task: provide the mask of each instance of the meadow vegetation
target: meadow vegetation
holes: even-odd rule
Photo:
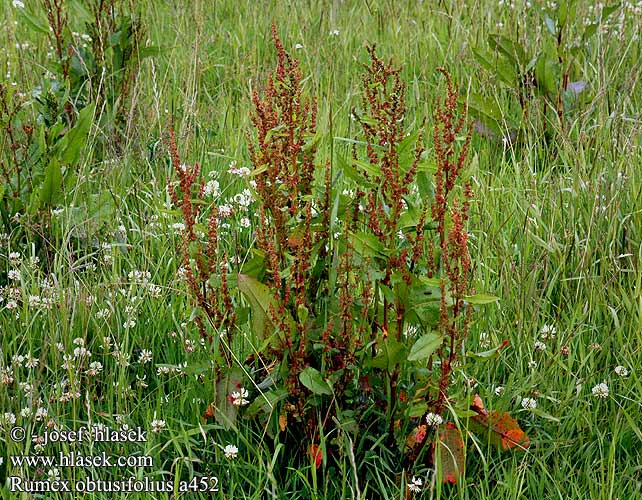
[[[631,499],[641,496],[642,395],[642,128],[640,78],[642,3],[630,1],[608,3],[516,1],[396,2],[171,2],[100,0],[11,1],[1,4],[0,103],[0,497],[35,498],[9,489],[10,475],[39,480],[165,481],[172,485],[153,498],[292,498]],[[146,429],[146,440],[122,443],[45,443],[47,431],[119,428]],[[16,463],[15,456],[55,456],[69,454],[139,457],[123,468]],[[120,492],[121,498],[149,498],[149,492]],[[77,497],[111,498],[113,493],[77,493]],[[10,432],[18,426],[27,431],[24,442]]]

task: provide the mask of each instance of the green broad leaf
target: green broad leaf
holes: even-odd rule
[[[514,67],[519,68],[526,65],[526,57],[524,49],[522,48],[520,44],[502,35],[495,34],[488,37],[489,44],[493,49],[498,51],[511,61]]]
[[[364,161],[353,159],[352,164],[365,172],[369,175],[373,177],[380,177],[382,174],[380,167]]]
[[[158,46],[147,46],[140,49],[138,53],[139,58],[143,59],[149,57],[158,57],[162,55],[163,51],[162,47]]]
[[[300,303],[297,309],[297,314],[299,322],[301,325],[305,325],[307,321],[309,315],[309,311],[307,307]]]
[[[83,149],[87,142],[88,133],[94,117],[95,104],[87,106],[80,111],[78,119],[75,126],[65,135],[66,145],[62,153],[62,162],[69,165],[77,165],[82,147]]]
[[[499,301],[499,297],[487,294],[480,293],[473,295],[464,297],[464,301],[470,304],[481,305],[487,304]]]
[[[504,118],[503,114],[498,104],[494,99],[478,94],[470,94],[468,101],[469,107],[476,112],[482,117],[488,118],[497,123],[501,123]]]
[[[387,253],[385,246],[375,235],[361,231],[350,234],[351,242],[356,252],[363,257],[385,257]]]
[[[518,70],[517,66],[513,64],[499,54],[490,54],[489,52],[476,49],[473,49],[473,55],[482,68],[495,75],[503,83],[509,87],[513,88],[517,86],[518,82]]]
[[[35,31],[49,36],[49,28],[46,20],[40,19],[35,15],[31,13],[25,8],[18,8],[14,9],[17,13],[23,24]]]
[[[304,138],[305,138],[304,144],[302,150],[307,151],[312,150],[316,148],[320,142],[322,137],[321,133],[317,131],[317,132],[313,134],[309,133],[305,134]]]
[[[567,1],[563,1],[559,3],[558,12],[557,16],[559,25],[562,27],[566,26],[568,24],[572,25],[576,19],[576,5],[574,0],[569,0]]]
[[[417,164],[417,173],[422,172],[426,173],[433,174],[437,172],[437,164],[434,158],[428,157],[426,152],[423,152],[421,158]]]
[[[604,21],[620,8],[621,4],[621,2],[616,2],[612,4],[603,8],[601,14],[601,20]]]
[[[597,23],[592,23],[588,25],[587,25],[582,36],[582,42],[586,42],[597,33],[598,25]]]
[[[50,206],[56,204],[62,197],[62,170],[57,158],[52,158],[49,163],[45,171],[44,179],[40,189],[39,207]]]
[[[237,279],[237,287],[249,302],[252,310],[252,330],[261,340],[272,334],[275,328],[271,317],[272,313],[271,310],[276,310],[278,305],[273,293],[270,288],[249,275],[239,273]],[[286,322],[292,331],[294,330],[294,321],[289,313],[286,310]]]
[[[427,172],[421,171],[417,173],[416,182],[420,195],[423,200],[430,200],[434,197],[434,192],[430,178]]]
[[[409,406],[407,413],[408,417],[412,418],[416,418],[421,417],[427,412],[428,408],[428,403],[424,402],[418,402],[420,403],[415,403]]]
[[[256,397],[254,401],[248,406],[244,413],[249,417],[254,416],[261,412],[269,414],[273,411],[278,403],[286,399],[289,394],[287,390],[281,388],[277,389],[274,389],[264,392]]]
[[[381,349],[378,355],[374,358],[367,361],[365,365],[386,370],[392,374],[396,366],[407,359],[407,347],[402,343],[389,335],[386,339],[381,342]]]
[[[554,48],[550,44],[545,51],[541,53],[535,66],[535,74],[539,89],[541,92],[552,96],[556,94],[558,89],[558,63]]]
[[[410,156],[414,155],[415,147],[418,139],[421,134],[421,130],[419,129],[408,135],[401,141],[397,144],[397,152],[400,157],[406,155]]]
[[[238,407],[233,404],[229,397],[232,392],[238,392],[242,384],[243,377],[241,369],[234,369],[227,373],[222,374],[216,384],[216,398],[214,404],[214,417],[217,423],[227,430],[231,429],[235,425],[238,411]]]
[[[498,356],[501,351],[509,344],[509,340],[504,340],[501,344],[491,349],[485,351],[474,353],[476,352],[467,352],[467,356],[470,357],[480,359],[488,359],[493,358]]]
[[[259,250],[253,249],[253,256],[243,264],[241,271],[243,274],[260,281],[265,274],[266,269],[265,256],[263,252]]]
[[[319,395],[332,395],[333,391],[329,384],[324,379],[320,372],[316,369],[308,365],[299,375],[299,379],[302,384],[314,394]]]
[[[426,361],[441,345],[443,343],[444,337],[435,332],[430,332],[420,337],[413,345],[408,356],[408,361]]]
[[[340,155],[337,155],[337,161],[339,168],[342,173],[346,178],[351,180],[356,183],[361,187],[365,188],[367,187],[371,188],[376,185],[372,182],[366,180],[345,158]]]

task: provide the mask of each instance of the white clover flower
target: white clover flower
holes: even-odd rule
[[[132,318],[128,318],[123,324],[123,329],[131,329],[135,327],[136,325],[136,321]]]
[[[55,468],[53,469],[48,470],[47,474],[47,478],[50,482],[59,480],[61,476],[60,473],[59,469]]]
[[[592,392],[595,397],[600,398],[607,398],[609,395],[609,390],[608,386],[605,381],[592,388]]]
[[[614,370],[617,375],[621,377],[627,377],[629,373],[626,367],[620,365],[616,367],[615,368]]]
[[[527,398],[522,398],[521,405],[524,409],[531,410],[537,408],[537,402],[534,398],[530,398],[526,397]]]
[[[5,307],[10,310],[15,309],[18,307],[18,303],[14,300],[12,300],[7,302]]]
[[[335,29],[330,31],[329,36],[334,37],[339,35],[340,33],[341,32],[337,29]]]
[[[25,6],[24,2],[23,2],[20,0],[12,0],[12,4],[14,8],[19,8],[23,9]]]
[[[242,387],[238,392],[232,392],[230,396],[232,404],[239,407],[249,404],[249,400],[245,399],[249,396],[248,390]]]
[[[96,315],[97,319],[101,319],[106,318],[110,315],[110,310],[107,308],[105,308],[98,311],[97,311]]]
[[[188,353],[193,353],[196,347],[196,343],[194,340],[190,339],[186,339],[185,342],[185,351]]]
[[[299,43],[295,44],[294,48],[297,50],[299,50],[303,49],[303,45]]]
[[[139,358],[139,363],[144,364],[148,363],[148,362],[152,361],[153,357],[152,351],[143,349],[140,353]]]
[[[152,432],[156,433],[160,433],[166,426],[166,422],[164,420],[158,419],[154,419],[151,423]]]
[[[87,373],[87,375],[91,377],[95,376],[100,373],[103,369],[103,364],[98,361],[94,361],[89,364],[89,368],[86,373]]]
[[[440,415],[433,413],[428,413],[426,416],[426,420],[427,424],[431,427],[435,427],[440,425],[443,423],[443,419]]]
[[[16,420],[16,415],[10,412],[6,412],[3,414],[2,421],[7,424],[11,425],[15,424]]]
[[[81,358],[88,358],[92,356],[92,354],[88,349],[83,346],[79,346],[74,349],[74,358],[78,359]]]
[[[48,417],[48,412],[46,408],[40,407],[36,410],[35,417],[36,421],[41,421]]]
[[[152,298],[159,298],[162,294],[162,287],[157,285],[151,284],[150,284],[148,288],[150,294]]]
[[[235,445],[229,444],[227,445],[226,445],[223,451],[224,451],[225,457],[229,459],[233,459],[237,458],[238,454],[238,449]]]
[[[7,369],[0,369],[0,384],[5,385],[10,385],[14,382],[14,378],[12,373]]]
[[[251,222],[249,218],[248,217],[244,217],[240,219],[239,223],[241,227],[246,228],[250,227],[251,226]]]
[[[416,493],[421,491],[423,484],[423,482],[421,478],[416,478],[414,475],[408,485],[408,488],[410,492]]]
[[[171,371],[171,369],[169,367],[165,366],[161,366],[157,368],[157,376],[166,375],[170,373]]]
[[[496,396],[501,396],[504,394],[505,390],[506,389],[502,386],[499,386],[495,388],[494,392]]]
[[[39,363],[39,359],[34,357],[33,357],[29,354],[26,359],[25,362],[24,366],[27,368],[35,368],[37,367]]]
[[[546,350],[547,347],[545,343],[540,341],[536,341],[534,344],[534,350],[537,351],[542,351]]]
[[[215,197],[219,196],[220,192],[220,185],[218,181],[216,180],[211,180],[206,183],[206,184],[204,188],[203,193],[205,196],[210,196]]]
[[[177,222],[177,223],[172,224],[171,227],[176,233],[179,233],[185,230],[186,227],[184,223]]]
[[[8,271],[8,278],[11,280],[16,281],[20,280],[21,275],[19,270],[15,269],[12,269]]]
[[[224,218],[232,216],[234,212],[234,208],[231,205],[225,204],[218,206],[218,213],[220,218]]]
[[[32,416],[32,410],[30,407],[26,407],[22,409],[20,413],[21,417],[26,418],[28,418]]]
[[[33,308],[37,307],[41,304],[41,300],[40,296],[36,295],[30,295],[28,298],[29,307]]]
[[[548,325],[546,324],[544,325],[543,325],[540,331],[540,337],[545,340],[550,339],[554,339],[556,335],[556,327],[552,325]]]
[[[18,252],[10,252],[8,256],[11,264],[16,266],[20,264],[22,260],[21,254]]]
[[[236,161],[232,161],[230,164],[227,172],[230,174],[235,175],[242,177],[246,177],[250,175],[251,171],[248,167],[236,167],[237,163]]]

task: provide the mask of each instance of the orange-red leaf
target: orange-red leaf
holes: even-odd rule
[[[322,462],[323,456],[321,448],[316,444],[311,444],[308,448],[308,455],[311,461],[313,461],[315,465],[315,468],[319,468]]]
[[[476,395],[470,408],[478,414],[472,417],[472,421],[478,424],[481,429],[489,432],[489,438],[490,442],[504,450],[515,448],[525,449],[529,447],[530,443],[528,436],[524,433],[515,419],[507,413],[502,413],[495,411],[489,413],[485,408],[480,396]]]
[[[425,425],[420,425],[411,432],[406,441],[406,445],[408,449],[413,449],[416,444],[422,443],[426,436],[427,426]]]
[[[285,431],[285,430],[287,427],[287,415],[283,414],[282,413],[279,417],[278,422],[279,420],[279,425],[281,432]]]
[[[455,484],[464,474],[465,468],[464,443],[460,432],[452,422],[439,427],[436,436],[435,456],[434,463],[440,465],[442,473],[442,482],[445,483]]]

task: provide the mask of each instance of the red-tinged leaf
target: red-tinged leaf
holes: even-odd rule
[[[214,412],[214,408],[212,404],[210,403],[207,408],[203,416],[204,419],[207,420],[214,418],[215,413]]]
[[[412,450],[417,443],[422,443],[426,436],[427,426],[425,425],[420,425],[414,429],[407,438],[406,443],[407,448]]]
[[[323,456],[321,448],[316,444],[311,444],[308,448],[308,455],[311,461],[313,461],[316,469],[318,469],[322,462]]]
[[[460,432],[453,423],[448,423],[439,427],[436,437],[436,441],[434,463],[441,467],[442,477],[442,483],[456,484],[459,478],[463,477],[465,470],[465,466],[464,443]]]
[[[481,415],[487,415],[487,413],[483,402],[481,398],[478,394],[475,394],[473,401],[471,405],[470,409]]]
[[[505,451],[512,448],[526,449],[530,444],[530,440],[520,427],[517,421],[507,413],[493,412],[487,412],[480,397],[476,395],[470,408],[478,415],[472,416],[472,421],[476,424],[480,431],[489,433],[489,442]]]

